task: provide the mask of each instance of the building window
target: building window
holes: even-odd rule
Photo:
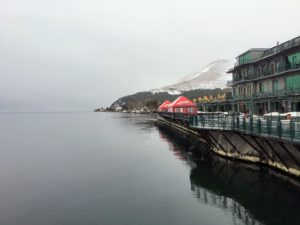
[[[262,74],[265,75],[267,74],[267,67],[265,63],[262,67]]]
[[[262,93],[264,92],[264,84],[265,83],[261,82],[259,84],[259,92]]]
[[[261,76],[262,72],[261,73],[262,70],[260,66],[257,68],[257,75],[260,76]]]
[[[245,74],[246,70],[241,70],[241,78],[244,79],[246,75],[246,72]]]
[[[278,73],[280,70],[279,66],[279,62],[277,61],[276,60],[275,67],[275,71]]]
[[[290,55],[287,57],[287,69],[295,69],[300,67],[300,52],[297,52],[297,53]]]
[[[292,61],[292,69],[295,69],[297,64],[297,56],[293,56]]]
[[[270,70],[271,74],[274,74],[275,72],[275,63],[271,63],[270,66]]]
[[[299,90],[300,84],[300,74],[298,75],[296,75],[289,77],[286,78],[286,89],[289,90]]]
[[[251,85],[247,85],[247,95],[251,95]]]
[[[239,95],[242,96],[243,94],[243,87],[241,85],[239,88]]]
[[[275,80],[273,80],[273,92],[278,92],[279,88],[279,83],[277,79]]]
[[[247,69],[246,78],[247,78],[251,75],[250,68]]]
[[[238,73],[238,80],[241,80],[242,79],[242,75],[240,70]]]

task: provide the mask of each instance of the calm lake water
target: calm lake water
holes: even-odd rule
[[[193,138],[186,139],[186,135],[154,122],[153,118],[147,115],[136,115],[112,113],[14,113],[0,115],[0,225],[109,225],[127,224],[132,225],[168,225],[188,225],[271,224],[285,225],[290,224],[300,225],[300,190],[283,179],[278,179],[264,171],[248,166],[237,165],[207,154],[207,147]]]

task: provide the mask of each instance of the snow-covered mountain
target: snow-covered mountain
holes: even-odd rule
[[[228,80],[232,80],[231,74],[228,74],[227,71],[233,66],[233,62],[226,60],[217,60],[212,62],[204,67],[198,72],[193,73],[184,77],[174,84],[165,86],[157,89],[153,89],[149,91],[139,92],[135,94],[126,96],[120,98],[111,105],[110,108],[116,110],[125,108],[126,109],[139,109],[145,106],[146,102],[153,101],[164,102],[166,99],[173,100],[178,96],[184,93],[188,97],[192,99],[200,96],[207,95],[213,95],[221,93],[221,90],[216,90],[216,88],[225,88]],[[195,90],[198,89],[198,91],[194,92],[191,90]]]
[[[174,95],[179,94],[183,91],[187,91],[197,89],[207,89],[222,88],[226,87],[227,81],[232,79],[231,75],[226,72],[233,66],[233,62],[228,60],[216,60],[205,66],[198,72],[193,73],[184,77],[175,84],[169,85],[156,89],[149,90],[153,93],[167,92]]]

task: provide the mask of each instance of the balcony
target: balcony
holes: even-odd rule
[[[247,100],[252,98],[253,96],[254,95],[249,95],[243,94],[241,95],[236,95],[231,98],[234,100]]]
[[[289,96],[293,96],[300,95],[300,86],[299,88],[289,89],[283,89],[277,90],[270,92],[262,92],[250,95],[242,94],[244,95],[237,95],[233,96],[233,99],[236,100],[245,100],[263,98],[283,98]]]
[[[227,81],[226,86],[227,87],[231,87],[233,83],[233,81],[231,80],[229,81]]]
[[[273,71],[272,72],[270,68],[264,70],[263,73],[259,74],[255,71],[248,73],[248,75],[241,76],[237,77],[233,77],[233,79],[231,85],[233,85],[237,83],[245,81],[249,81],[258,79],[265,78],[269,76],[274,76],[281,75],[282,73],[300,69],[300,64],[293,65],[287,64],[282,64],[280,63],[277,68]]]
[[[253,73],[252,73],[250,73],[247,75],[236,77],[234,78],[232,82],[232,85],[236,83],[238,83],[244,81],[249,81],[257,78],[256,77]]]
[[[278,67],[274,70],[276,71],[271,71],[271,69],[269,68],[264,71],[264,73],[259,76],[257,76],[257,78],[269,76],[274,75],[281,73],[286,72],[293,70],[300,69],[300,64],[292,65],[291,64],[279,63]]]
[[[300,36],[298,37],[297,37],[293,39],[279,45],[269,49],[264,52],[263,58],[266,57],[270,56],[283,51],[291,48],[300,46]]]

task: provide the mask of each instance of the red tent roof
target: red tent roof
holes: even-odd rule
[[[184,96],[180,96],[169,105],[167,106],[170,107],[174,108],[183,107],[196,107],[197,105],[192,101]]]
[[[167,109],[167,107],[171,102],[168,100],[167,100],[161,104],[158,109]]]

